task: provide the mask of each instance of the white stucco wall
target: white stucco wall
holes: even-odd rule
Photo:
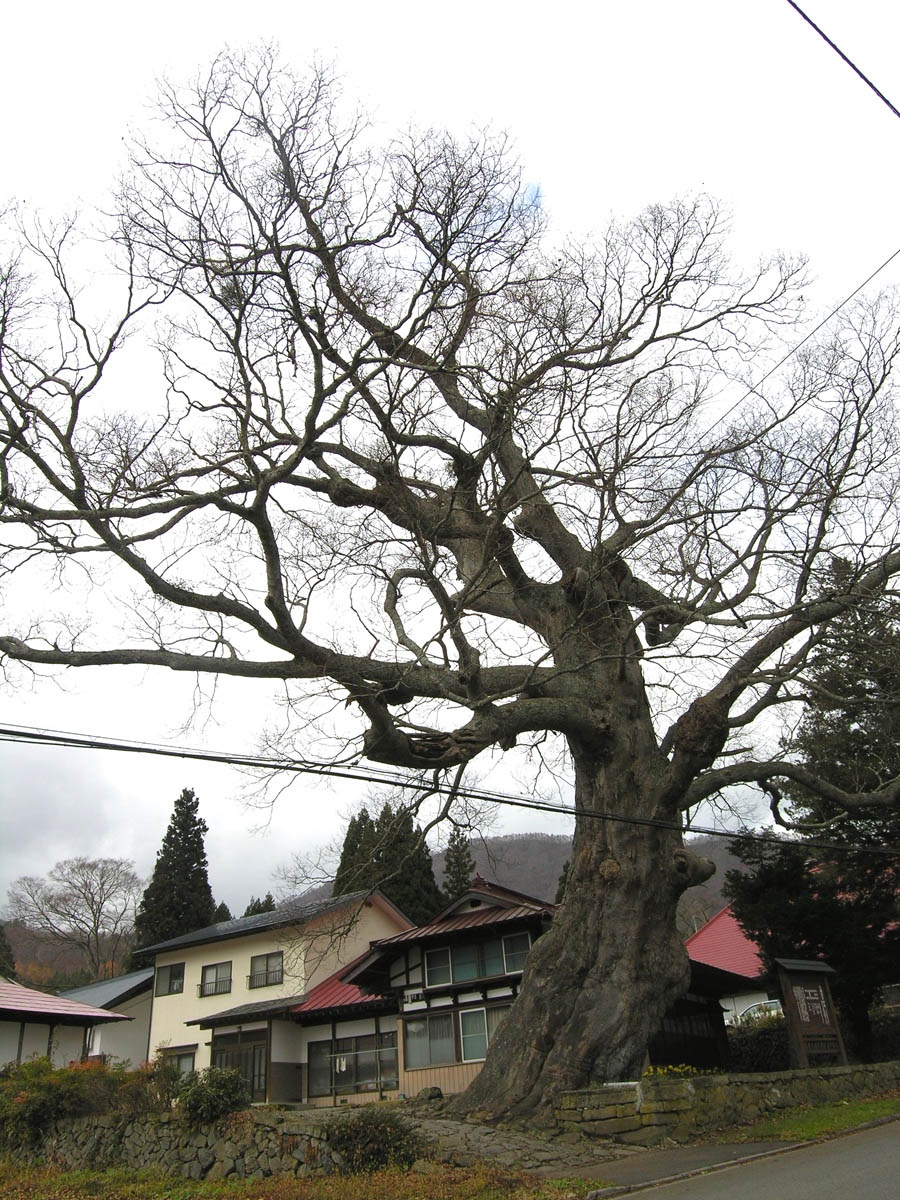
[[[51,1060],[55,1066],[66,1066],[69,1062],[80,1060],[83,1048],[84,1030],[81,1026],[59,1026],[52,1027]],[[21,1059],[46,1056],[48,1052],[48,1040],[51,1034],[51,1027],[41,1023],[26,1023],[22,1047]],[[0,1063],[16,1062],[22,1024],[16,1020],[2,1020],[0,1024]]]
[[[147,1059],[151,1006],[151,994],[149,990],[114,1008],[114,1012],[134,1018],[130,1020],[106,1023],[93,1027],[89,1050],[90,1054],[105,1054],[123,1062],[127,1060],[135,1068]]]

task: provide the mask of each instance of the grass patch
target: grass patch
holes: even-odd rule
[[[522,1173],[490,1168],[459,1168],[445,1167],[424,1173],[387,1170],[361,1176],[336,1176],[308,1181],[285,1175],[250,1181],[195,1182],[146,1171],[132,1171],[120,1168],[103,1171],[57,1171],[45,1168],[30,1169],[0,1158],[0,1195],[5,1200],[192,1200],[563,1200],[576,1199],[597,1186],[597,1182],[537,1179]]]
[[[796,1107],[763,1118],[749,1126],[723,1134],[720,1141],[751,1141],[764,1140],[809,1141],[838,1134],[875,1120],[891,1117],[900,1116],[900,1090],[872,1099],[856,1099],[820,1105]]]

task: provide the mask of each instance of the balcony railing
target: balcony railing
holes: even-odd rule
[[[283,982],[283,968],[279,968],[270,970],[252,973],[247,977],[247,986],[251,989],[280,984]]]
[[[204,981],[198,987],[198,995],[201,997],[231,993],[232,983],[231,977],[227,978]]]

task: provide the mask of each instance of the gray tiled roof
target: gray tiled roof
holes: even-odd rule
[[[60,996],[99,1008],[109,1008],[124,1002],[146,988],[150,988],[154,975],[154,969],[150,967],[107,980],[103,980],[62,992]]]
[[[305,902],[302,897],[287,901],[271,911],[218,923],[160,943],[140,948],[141,953],[159,953],[202,944],[215,942],[290,925],[302,925],[315,918],[348,906],[363,904],[371,894],[365,890],[336,897]]]

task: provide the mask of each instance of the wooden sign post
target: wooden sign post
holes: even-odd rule
[[[831,1059],[846,1066],[847,1058],[831,995],[828,977],[834,974],[834,969],[821,962],[775,958],[788,1030],[791,1066],[803,1069],[811,1065],[810,1060]]]

